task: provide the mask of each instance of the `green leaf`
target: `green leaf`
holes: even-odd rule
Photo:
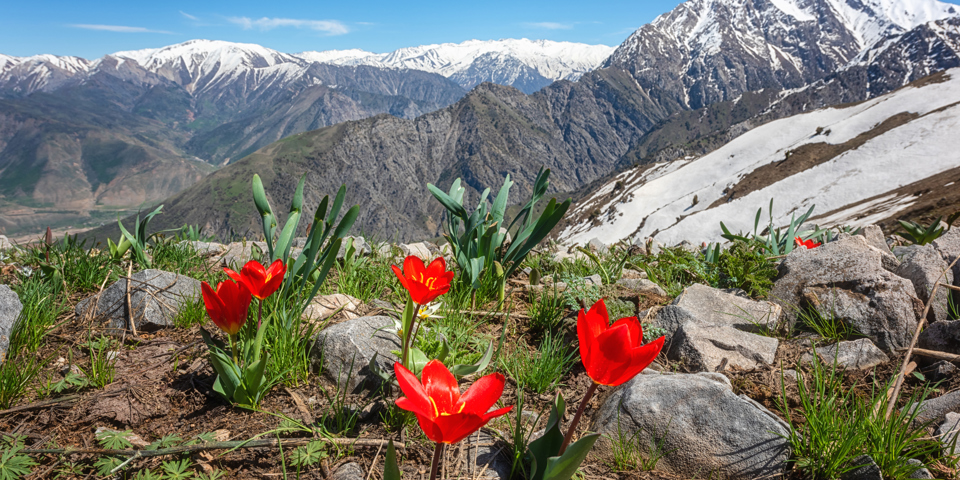
[[[468,365],[460,365],[462,364],[455,365],[451,368],[451,372],[456,376],[461,377],[473,374],[477,372],[485,370],[489,365],[492,359],[494,350],[494,345],[492,341],[488,345],[488,347],[483,356],[476,364]]]
[[[562,418],[565,411],[565,404],[562,395],[558,394],[555,400],[551,405],[550,415],[543,435],[528,445],[528,454],[530,457],[531,463],[534,467],[531,473],[531,480],[543,480],[549,458],[557,455],[562,444],[564,436],[560,429],[559,420]]]
[[[559,457],[552,457],[547,460],[544,476],[544,480],[568,480],[574,475],[593,446],[601,435],[597,433],[586,435],[576,442],[568,446],[564,454]]]
[[[463,206],[448,195],[432,184],[428,183],[427,187],[431,194],[453,215],[465,220],[469,217]],[[458,180],[454,183],[459,183],[459,178]]]
[[[383,476],[383,480],[402,480],[400,471],[397,460],[395,448],[392,439],[389,440],[385,460]]]

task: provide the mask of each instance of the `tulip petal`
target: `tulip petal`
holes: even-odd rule
[[[419,411],[426,415],[433,417],[434,413],[432,405],[423,386],[413,373],[396,361],[394,367],[396,377],[401,390],[415,408],[408,409],[414,412]],[[407,409],[402,406],[401,408]]]
[[[421,429],[430,440],[436,443],[445,443],[445,432],[432,418],[424,415],[415,414]]]
[[[455,414],[439,417],[434,420],[434,424],[442,433],[443,438],[442,443],[446,443],[450,444],[459,442],[485,425],[488,421],[476,414]]]
[[[407,278],[416,282],[422,282],[425,275],[425,267],[423,262],[420,258],[413,255],[410,255],[405,258],[403,268],[403,273]]]
[[[616,321],[610,328],[615,328],[622,325],[627,327],[628,333],[628,339],[627,343],[631,345],[638,345],[642,344],[643,337],[642,334],[642,327],[637,317],[625,317]]]
[[[439,413],[457,413],[453,406],[457,404],[460,397],[459,385],[454,375],[439,361],[435,359],[428,362],[424,367],[421,375],[426,393],[433,401]]]
[[[224,267],[223,269],[226,274],[232,279],[237,282],[241,282],[243,281],[241,275],[233,270],[229,268]]]
[[[502,408],[493,411],[482,415],[485,424],[494,418],[504,415],[512,410],[515,406],[509,406]]]
[[[474,382],[460,398],[459,404],[465,404],[463,411],[465,413],[474,413],[478,415],[484,415],[497,401],[501,396],[504,389],[505,379],[503,375],[499,373],[494,373],[482,377]]]
[[[395,265],[390,265],[393,271],[397,277],[403,288],[409,291],[410,287],[409,288],[408,280],[403,274],[400,268]]]

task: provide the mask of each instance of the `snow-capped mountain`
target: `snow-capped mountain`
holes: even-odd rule
[[[433,72],[453,79],[467,90],[485,81],[516,87],[529,94],[556,80],[576,80],[585,72],[595,69],[614,51],[614,47],[567,42],[558,42],[545,40],[505,39],[492,41],[472,40],[457,44],[449,43],[403,48],[392,52],[379,54],[357,50],[341,50],[301,53],[296,56],[312,61],[342,65],[366,65],[390,68],[406,68]]]
[[[938,207],[948,197],[957,202],[955,182],[960,181],[960,169],[955,132],[960,126],[960,69],[952,69],[886,95],[848,106],[827,108],[779,120],[755,128],[705,156],[636,167],[617,175],[572,209],[573,222],[559,236],[564,243],[585,243],[596,236],[608,244],[623,239],[652,237],[670,246],[682,240],[701,241],[721,241],[719,224],[722,220],[731,231],[753,231],[756,210],[763,207],[765,225],[770,198],[774,199],[773,223],[783,225],[815,204],[815,222],[822,226],[845,225],[861,226],[895,218],[906,209],[922,210]]]
[[[959,15],[958,7],[933,0],[761,0],[746,2],[739,0],[689,0],[636,31],[604,62],[604,66],[621,68],[630,72],[643,89],[662,89],[687,108],[699,108],[720,101],[735,99],[744,92],[770,88],[785,89],[798,88],[825,77],[843,67],[862,53],[893,36],[902,34],[923,24]]]

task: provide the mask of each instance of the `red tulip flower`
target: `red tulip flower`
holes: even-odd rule
[[[253,297],[263,300],[271,295],[281,286],[286,269],[282,261],[278,259],[269,268],[265,268],[258,261],[252,260],[246,263],[242,268],[239,274],[228,268],[224,268],[225,273],[234,280],[239,283],[245,285]]]
[[[645,345],[642,344],[643,336],[641,324],[636,317],[622,318],[610,326],[608,312],[602,299],[594,304],[587,313],[582,310],[578,313],[577,331],[580,347],[581,358],[588,374],[595,383],[610,386],[620,385],[631,379],[652,363],[662,349],[664,336]]]
[[[404,261],[404,267],[402,273],[400,268],[394,265],[391,267],[402,285],[410,294],[412,301],[419,305],[427,304],[449,291],[451,282],[454,276],[454,271],[446,271],[446,266],[443,257],[439,257],[426,266],[420,258],[410,255]]]
[[[248,309],[252,299],[251,294],[244,285],[229,281],[219,282],[216,292],[207,282],[201,282],[201,290],[207,313],[216,325],[231,337],[235,336],[247,319]]]
[[[410,411],[416,415],[420,426],[428,438],[439,444],[453,444],[462,440],[485,425],[492,419],[505,414],[512,410],[512,406],[488,412],[502,394],[505,382],[504,376],[498,373],[487,375],[479,379],[461,396],[457,381],[453,374],[438,360],[432,360],[424,366],[422,373],[423,382],[419,381],[414,374],[397,362],[394,367],[399,385],[406,397],[399,398],[396,403],[399,408]]]
[[[797,236],[799,237],[795,237],[795,246],[800,247],[802,246],[808,249],[819,247],[822,243],[816,242],[815,243],[813,239],[809,239],[804,242],[801,237]]]

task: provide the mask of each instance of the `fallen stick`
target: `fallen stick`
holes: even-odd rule
[[[942,283],[943,282],[938,282],[938,285],[952,290],[959,291],[960,291],[960,287],[948,284]]]
[[[896,379],[892,393],[889,399],[885,415],[885,419],[889,419],[893,410],[905,377],[908,364],[926,320],[927,315],[934,300],[939,287],[941,285],[940,280],[944,278],[947,271],[951,271],[960,259],[959,255],[941,274],[930,293],[929,298],[917,323],[918,323]]]
[[[22,449],[19,453],[30,454],[51,454],[65,456],[89,454],[119,456],[142,458],[180,454],[211,450],[224,450],[229,449],[271,447],[280,445],[292,447],[302,446],[314,441],[320,441],[338,445],[372,447],[379,447],[386,444],[389,440],[377,439],[347,438],[315,438],[273,438],[237,441],[212,442],[201,444],[180,446],[154,450],[126,449],[121,450],[92,448],[78,448]],[[397,448],[404,448],[406,444],[400,443],[394,443]]]
[[[126,301],[129,327],[134,338],[138,336],[135,324],[135,321],[131,299],[131,282],[129,278],[132,276],[133,261],[131,260],[128,267],[126,286]]]
[[[37,402],[30,404],[12,408],[0,411],[0,416],[25,411],[33,410],[63,403],[75,401],[79,399],[80,395],[75,394],[73,395],[69,395],[55,399],[50,399]]]
[[[926,357],[956,362],[960,362],[960,355],[952,354],[944,352],[917,348],[914,348],[913,352],[914,354]]]

